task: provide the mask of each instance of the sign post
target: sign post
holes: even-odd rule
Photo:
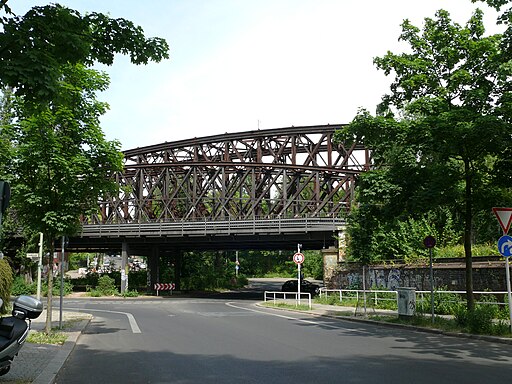
[[[297,299],[298,297],[298,301],[300,304],[301,284],[301,265],[304,261],[304,256],[305,255],[300,252],[301,244],[298,244],[297,251],[298,252],[293,255],[293,261],[297,264],[298,270],[298,294]]]
[[[496,207],[492,209],[498,220],[501,227],[503,231],[503,235],[498,241],[498,250],[505,258],[506,279],[508,299],[509,308],[510,326],[512,332],[512,295],[510,275],[509,258],[512,254],[512,237],[508,236],[507,234],[509,230],[512,223],[512,208],[504,208]]]

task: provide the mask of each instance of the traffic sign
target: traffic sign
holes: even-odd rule
[[[512,238],[511,236],[503,235],[498,241],[498,249],[500,253],[501,254],[505,257],[509,257],[512,256]]]
[[[302,264],[304,261],[304,254],[298,252],[293,255],[293,261],[297,264]]]
[[[175,284],[173,283],[155,283],[154,288],[154,289],[158,291],[163,290],[175,290]]]
[[[492,209],[497,218],[502,229],[504,234],[507,234],[512,223],[512,208],[494,207]]]
[[[426,236],[424,240],[424,244],[426,248],[432,248],[436,245],[436,241],[434,237],[429,235],[430,236]]]

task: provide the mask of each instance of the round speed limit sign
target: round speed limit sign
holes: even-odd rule
[[[297,264],[302,264],[304,261],[304,254],[300,253],[295,253],[293,256],[293,261]]]

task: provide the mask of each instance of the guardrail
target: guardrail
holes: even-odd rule
[[[398,296],[398,292],[393,290],[365,290],[343,289],[327,289],[322,287],[320,290],[320,296],[327,297],[329,292],[334,292],[338,294],[340,302],[342,302],[345,294],[345,299],[355,299],[359,301],[361,294],[370,294],[366,298],[367,300],[371,300],[377,305],[379,301],[396,301]],[[507,291],[473,291],[474,294],[483,296],[488,295],[499,296],[503,295],[503,296],[507,295]],[[455,294],[460,295],[465,295],[466,291],[454,291],[436,290],[433,295],[451,295]],[[420,298],[415,301],[425,301],[425,295],[430,295],[432,291],[425,291],[417,290],[416,293]],[[505,306],[508,304],[504,301],[502,302],[480,301],[476,300],[476,304],[492,304]],[[466,302],[462,300],[453,300],[449,299],[445,302],[452,303],[458,303],[463,304]],[[385,295],[389,296],[390,294],[394,294],[395,298],[385,297],[380,297],[378,296]]]
[[[83,224],[81,233],[81,237],[114,237],[127,236],[131,237],[152,236],[191,236],[218,235],[245,234],[280,233],[327,231],[334,231],[339,227],[345,225],[345,220],[340,218],[320,217],[316,218],[285,218],[265,219],[245,220],[201,221],[156,222],[107,224]]]
[[[276,297],[278,296],[282,296],[282,300],[280,301],[286,301],[287,294],[289,296],[294,296],[295,298],[296,305],[300,305],[302,296],[307,296],[307,298],[309,309],[312,309],[312,303],[311,294],[309,293],[301,292],[300,294],[297,292],[291,292],[271,291],[265,291],[264,294],[264,300],[265,304],[268,301],[273,301],[275,305],[280,297]]]

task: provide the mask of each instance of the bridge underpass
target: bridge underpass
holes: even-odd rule
[[[323,125],[319,126],[293,127],[225,134],[164,143],[125,151],[124,171],[112,176],[121,187],[119,195],[105,197],[100,201],[98,214],[83,218],[83,231],[70,239],[69,251],[113,251],[148,256],[152,261],[162,255],[187,251],[222,250],[295,250],[298,242],[306,249],[322,249],[337,246],[337,236],[351,203],[357,175],[370,168],[371,159],[369,151],[360,145],[352,144],[348,146],[333,141],[334,133],[342,125]]]

